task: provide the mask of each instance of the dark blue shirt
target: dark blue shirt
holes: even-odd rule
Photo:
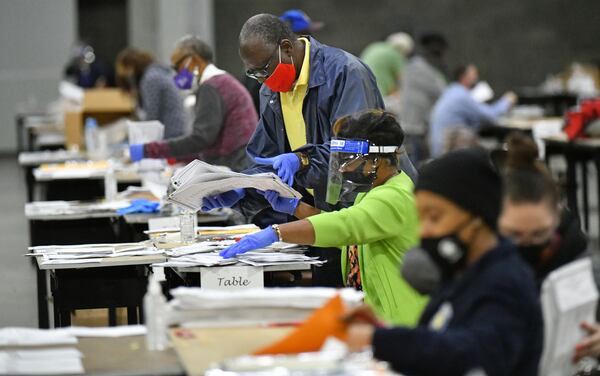
[[[543,321],[536,288],[531,271],[521,259],[513,245],[506,241],[501,241],[497,247],[487,253],[459,277],[443,284],[432,297],[420,320],[418,327],[414,329],[403,328],[381,329],[376,330],[373,341],[374,356],[389,362],[395,370],[405,374],[426,375],[463,375],[472,370],[483,370],[487,376],[504,375],[509,376],[536,375],[543,345]]]
[[[344,116],[370,109],[383,109],[384,105],[373,75],[367,66],[356,57],[345,51],[322,44],[311,37],[309,83],[303,106],[303,111],[307,135],[307,144],[297,150],[291,150],[287,140],[279,95],[263,85],[260,92],[260,117],[256,131],[246,148],[250,157],[271,157],[286,153],[299,151],[308,154],[310,161],[309,167],[295,174],[295,187],[314,189],[314,206],[324,210],[334,210],[325,202],[329,157],[329,145],[332,127],[336,120]],[[261,196],[250,191],[245,200],[237,207],[249,217],[270,205]],[[417,172],[404,152],[400,162],[400,168],[414,180]],[[243,172],[252,174],[273,171],[272,167],[259,165],[253,163],[249,169]]]

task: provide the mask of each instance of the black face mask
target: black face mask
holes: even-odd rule
[[[466,226],[471,222],[471,218],[466,223],[462,225],[456,230],[446,235],[439,237],[422,238],[419,246],[411,250],[406,254],[401,271],[402,277],[416,290],[422,294],[431,294],[437,289],[441,281],[451,279],[465,266],[468,252],[468,247],[464,242],[460,240],[457,234]]]
[[[352,171],[343,171],[342,176],[343,182],[348,182],[352,184],[342,184],[352,187],[352,192],[367,192],[371,189],[373,184],[377,178],[377,173],[374,171],[366,175],[364,173],[364,167],[367,162],[368,161],[364,161]],[[344,188],[342,186],[342,191]]]
[[[530,266],[534,268],[538,266],[541,261],[541,257],[544,251],[549,245],[551,242],[551,238],[542,243],[527,245],[522,245],[518,246],[518,251],[521,256]]]

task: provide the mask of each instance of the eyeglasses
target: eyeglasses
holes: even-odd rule
[[[278,47],[271,55],[265,66],[261,68],[250,69],[246,70],[246,75],[251,78],[256,79],[266,79],[272,74],[270,73],[269,72],[269,68],[275,52],[279,50],[279,44]]]

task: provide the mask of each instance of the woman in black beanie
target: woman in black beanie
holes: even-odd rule
[[[488,375],[536,375],[543,344],[543,323],[534,280],[530,271],[511,244],[497,236],[497,224],[502,196],[502,186],[500,177],[490,162],[488,154],[482,150],[468,149],[450,153],[425,165],[421,170],[415,190],[420,222],[421,245],[408,253],[405,257],[402,273],[406,280],[418,291],[431,294],[431,299],[416,328],[378,328],[363,319],[366,315],[352,312],[347,317],[353,324],[349,328],[348,345],[355,351],[371,344],[376,358],[389,362],[396,371],[407,374],[430,375],[464,375],[470,372]]]

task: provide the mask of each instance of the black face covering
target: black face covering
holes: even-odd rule
[[[364,171],[364,167],[367,161],[363,161],[352,171],[343,171],[342,176],[344,181],[352,183],[353,191],[358,192],[366,192],[371,189],[373,184],[377,177],[376,171],[371,172],[365,176]]]
[[[544,251],[549,245],[551,241],[551,237],[543,243],[536,244],[526,245],[518,245],[518,251],[521,256],[530,266],[534,268],[538,266],[541,261],[541,257]]]
[[[468,246],[458,238],[458,233],[471,222],[470,218],[466,223],[462,225],[456,230],[446,235],[439,237],[422,238],[419,246],[409,251],[405,256],[401,272],[403,278],[416,290],[422,294],[431,294],[437,289],[441,281],[453,278],[457,272],[463,269],[466,262],[468,251]]]

